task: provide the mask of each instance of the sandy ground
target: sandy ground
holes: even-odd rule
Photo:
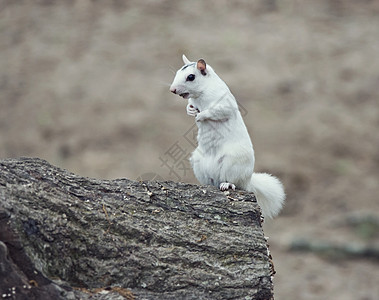
[[[288,196],[286,206],[280,216],[265,224],[265,233],[269,237],[276,270],[275,283],[275,299],[378,299],[379,289],[378,260],[364,255],[357,259],[343,253],[341,249],[378,247],[379,241],[379,133],[379,1],[344,1],[340,0],[300,1],[219,1],[47,1],[2,1],[0,6],[0,158],[27,156],[39,157],[81,175],[99,178],[159,178],[196,183],[186,158],[194,148],[193,126],[195,121],[185,113],[186,102],[169,92],[168,88],[177,69],[182,66],[181,56],[184,52],[190,59],[204,58],[228,84],[238,101],[256,150],[256,170],[273,173],[283,180]],[[308,251],[295,251],[294,243],[300,239],[315,246]],[[339,246],[338,251],[324,250]]]

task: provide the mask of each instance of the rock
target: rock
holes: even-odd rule
[[[0,161],[0,275],[0,297],[12,293],[14,287],[16,295],[13,299],[206,299],[273,299],[273,288],[272,277],[274,272],[261,224],[260,210],[252,193],[241,191],[224,193],[213,187],[165,181],[154,181],[138,182],[125,179],[111,180],[98,180],[81,177],[53,166],[41,159],[21,158]]]

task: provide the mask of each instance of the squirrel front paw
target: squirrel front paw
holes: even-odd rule
[[[188,104],[187,107],[187,114],[191,116],[196,117],[199,112],[199,110],[197,108],[190,104]]]
[[[197,114],[195,121],[198,122],[202,122],[208,119],[209,117],[208,111],[206,110],[203,111]]]

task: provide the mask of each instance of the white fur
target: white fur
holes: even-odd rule
[[[271,218],[277,215],[282,208],[285,197],[284,189],[280,181],[274,176],[263,173],[253,173],[255,160],[253,146],[234,97],[225,83],[215,72],[211,66],[206,64],[205,75],[200,72],[195,63],[189,61],[183,54],[183,61],[187,67],[183,70],[178,70],[169,90],[178,94],[188,93],[187,114],[195,117],[198,128],[198,146],[193,153],[190,160],[196,177],[200,183],[218,186],[221,190],[238,188],[254,192],[261,208],[263,216]],[[195,81],[186,81],[187,75],[195,74]]]

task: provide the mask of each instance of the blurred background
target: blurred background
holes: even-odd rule
[[[195,145],[194,119],[186,115],[186,101],[170,93],[169,86],[177,69],[182,66],[181,56],[184,52],[190,60],[204,58],[228,84],[238,101],[256,150],[256,171],[271,172],[282,179],[288,195],[286,206],[281,215],[264,225],[277,273],[274,278],[276,299],[378,299],[379,291],[379,88],[379,0],[330,0],[184,1],[96,1],[82,0],[58,1],[48,0],[30,1],[0,0],[0,159],[19,156],[40,157],[80,175],[99,178],[160,179],[197,183],[187,160]]]

